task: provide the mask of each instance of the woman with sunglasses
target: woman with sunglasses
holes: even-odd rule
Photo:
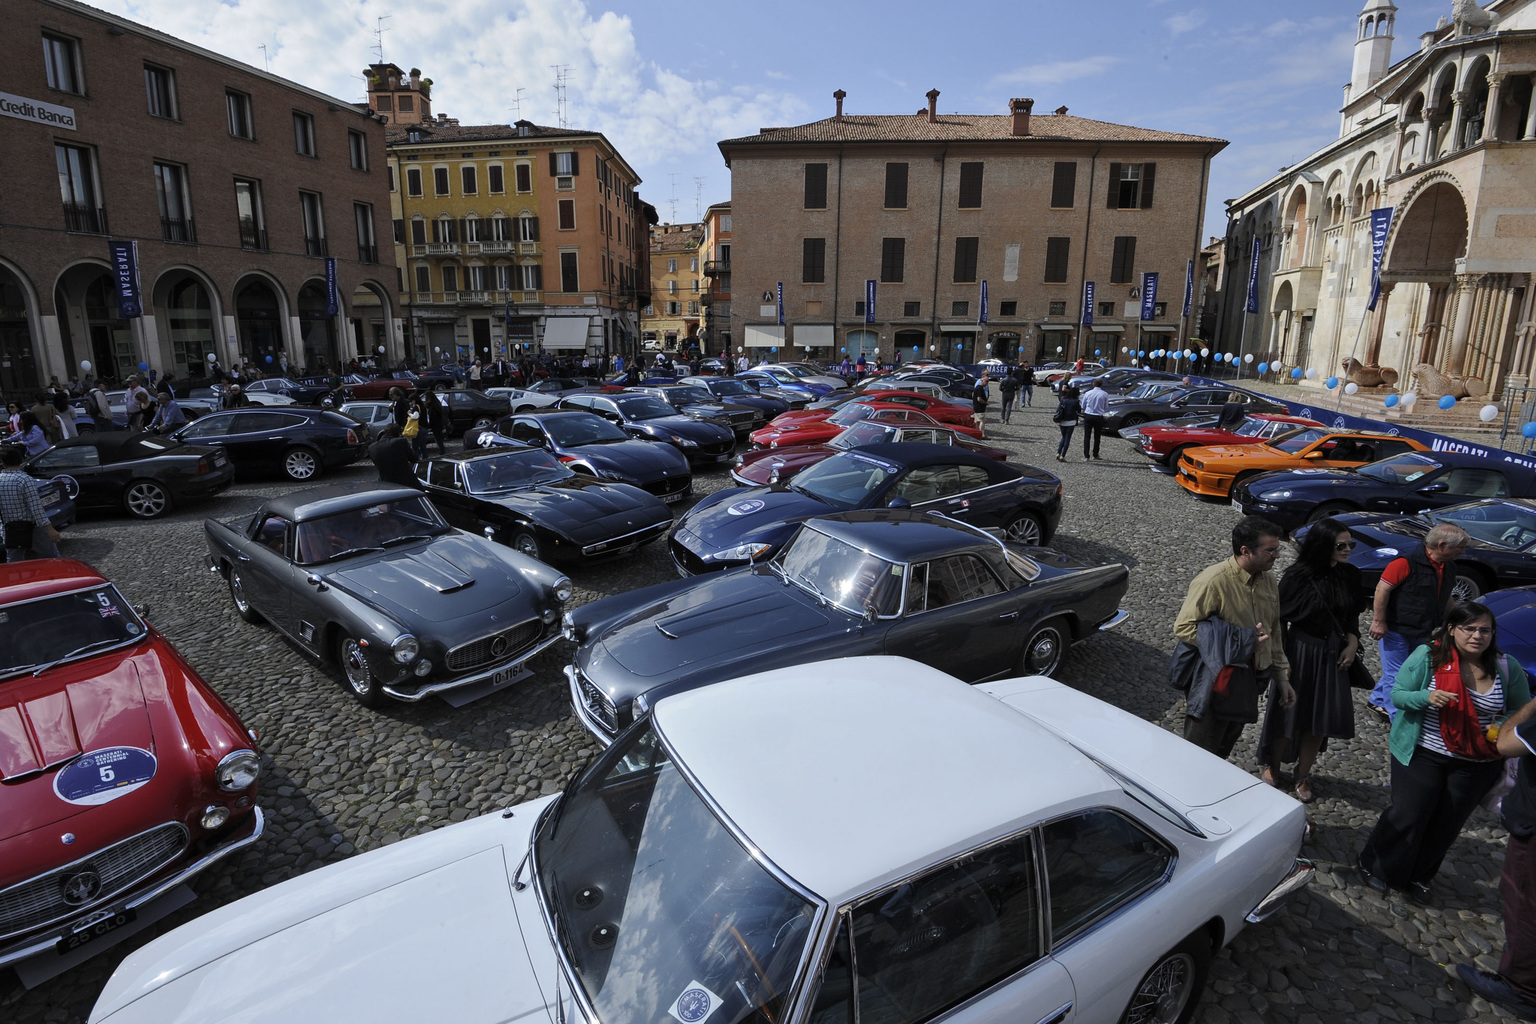
[[[1301,545],[1299,556],[1279,583],[1284,649],[1291,666],[1290,680],[1297,697],[1289,709],[1269,699],[1258,748],[1266,784],[1278,786],[1277,772],[1282,764],[1295,761],[1295,795],[1303,804],[1313,801],[1312,770],[1317,755],[1331,739],[1352,739],[1355,732],[1349,674],[1360,647],[1359,616],[1367,603],[1359,572],[1348,560],[1354,543],[1346,527],[1332,518],[1314,523]]]
[[[1398,673],[1391,697],[1399,712],[1391,727],[1391,799],[1361,852],[1358,865],[1363,881],[1377,891],[1405,890],[1412,902],[1428,902],[1431,882],[1471,812],[1499,778],[1505,764],[1487,730],[1530,701],[1528,676],[1516,660],[1498,653],[1496,626],[1491,611],[1480,603],[1465,603],[1451,607],[1445,628],[1409,656]]]

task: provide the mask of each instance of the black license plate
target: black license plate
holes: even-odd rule
[[[105,917],[63,937],[57,942],[56,949],[59,954],[66,954],[103,937],[135,920],[137,915],[135,910],[126,909],[115,914]]]

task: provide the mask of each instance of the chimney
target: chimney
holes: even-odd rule
[[[1068,106],[1064,105],[1057,108],[1053,113],[1057,116],[1062,116],[1067,114],[1068,110]]]
[[[1015,98],[1010,100],[1010,108],[1012,116],[1012,129],[1011,134],[1015,137],[1022,137],[1030,135],[1030,117],[1034,101],[1032,98]]]
[[[843,120],[843,102],[846,96],[846,91],[839,89],[833,95],[836,102],[836,112],[835,119],[839,122]]]
[[[937,119],[936,103],[940,93],[938,89],[931,89],[926,95],[928,102],[927,113],[928,121],[933,124]]]

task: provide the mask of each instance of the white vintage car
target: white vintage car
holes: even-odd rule
[[[1042,676],[972,686],[902,658],[827,661],[725,682],[663,699],[575,778],[564,793],[464,822],[290,880],[198,918],[129,955],[112,977],[90,1016],[93,1022],[250,1021],[660,1022],[692,1024],[954,1021],[1042,1022],[1183,1021],[1193,1013],[1213,952],[1309,881],[1312,865],[1296,858],[1305,822],[1301,804],[1168,732]]]

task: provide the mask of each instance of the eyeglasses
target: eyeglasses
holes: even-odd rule
[[[1458,625],[1453,628],[1470,635],[1492,635],[1494,632],[1494,627]]]
[[[1346,552],[1350,551],[1356,546],[1356,542],[1349,541],[1347,542],[1339,542],[1334,545],[1334,550],[1337,552]]]

